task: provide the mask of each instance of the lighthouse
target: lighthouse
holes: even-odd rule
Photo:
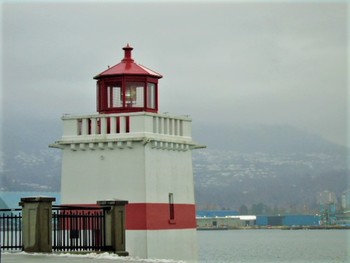
[[[133,48],[129,44],[123,48],[124,56],[120,62],[95,76],[97,113],[88,115],[66,115],[62,116],[63,126],[63,137],[54,145],[62,150],[61,201],[65,204],[96,204],[97,200],[121,199],[129,201],[126,207],[126,248],[131,257],[184,260],[189,262],[197,260],[197,245],[192,157],[191,150],[203,147],[192,140],[191,129],[191,119],[187,116],[175,116],[158,112],[160,87],[158,82],[162,75],[134,61],[132,54]]]

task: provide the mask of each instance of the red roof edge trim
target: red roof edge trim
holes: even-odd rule
[[[109,67],[105,70],[92,78],[95,79],[100,79],[98,78],[102,77],[102,75],[108,71],[112,70],[112,69],[120,64],[121,63],[117,64],[111,67]]]
[[[137,65],[139,66],[149,73],[151,75],[155,76],[159,78],[160,78],[164,77],[159,73],[148,68],[147,67],[140,64]]]

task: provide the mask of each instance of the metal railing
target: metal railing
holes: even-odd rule
[[[98,207],[80,207],[74,206],[70,207],[64,206],[54,206],[52,216],[53,223],[52,230],[52,249],[55,251],[104,251],[107,249],[105,245],[105,229],[104,225],[105,219],[105,209]]]
[[[22,218],[21,209],[0,209],[0,242],[2,250],[22,250]]]
[[[22,209],[0,209],[0,256],[2,250],[23,250],[27,252],[38,252],[67,251],[114,251],[119,255],[125,256],[129,254],[125,249],[125,205],[129,202],[121,200],[117,200],[97,201],[98,205],[76,206],[52,206],[52,202],[55,198],[45,197],[29,197],[25,198],[21,198],[21,203]],[[124,217],[116,216],[116,211]],[[119,227],[117,232],[115,227],[117,224]],[[48,209],[51,213],[47,213]]]

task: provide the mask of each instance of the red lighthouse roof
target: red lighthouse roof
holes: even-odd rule
[[[137,112],[141,111],[148,112],[158,112],[158,81],[163,75],[134,62],[131,52],[134,49],[128,45],[122,49],[125,53],[123,58],[120,63],[106,70],[94,77],[97,81],[97,112],[105,114],[114,113]]]
[[[162,78],[162,75],[146,67],[136,63],[134,61],[132,58],[131,52],[133,49],[128,43],[127,46],[123,48],[124,52],[124,57],[121,61],[121,62],[111,67],[99,74],[94,77],[94,79],[98,79],[106,77],[118,76],[125,75],[132,75],[149,76],[154,77],[159,79]]]

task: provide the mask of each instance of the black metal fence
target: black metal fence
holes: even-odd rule
[[[21,209],[0,209],[0,242],[2,250],[22,250],[22,218]]]
[[[80,207],[74,206],[70,207],[66,206],[55,206],[53,209],[52,220],[53,218],[52,237],[53,244],[51,248],[55,251],[103,251],[107,250],[105,243],[105,228],[104,224],[105,220],[105,209],[98,207]]]
[[[108,250],[105,244],[105,229],[104,225],[106,208],[94,207],[80,207],[54,206],[52,213],[52,249],[55,251],[104,251]],[[21,209],[0,209],[0,244],[1,250],[22,250],[22,218]]]
[[[0,209],[0,246],[1,250],[23,250],[29,252],[73,251],[115,251],[121,255],[129,255],[125,250],[125,227],[123,218],[116,217],[116,211],[125,216],[125,205],[129,202],[125,201],[100,201],[99,204],[92,206],[51,206],[51,198],[35,197],[23,198],[22,209]],[[25,202],[32,203],[36,202],[39,204],[34,214],[35,218],[29,217],[27,205],[23,204]],[[32,222],[38,222],[39,218],[41,223],[46,226],[51,224],[51,231],[47,233],[47,228]],[[52,208],[52,217],[48,217],[42,211],[46,211],[47,207]],[[33,247],[28,238],[22,239],[24,235],[36,241]],[[43,248],[40,241],[47,240]],[[115,225],[122,226],[116,231]],[[25,217],[21,216],[23,210]],[[49,205],[43,201],[49,202]],[[111,222],[106,224],[106,221]],[[41,205],[42,209],[39,209]]]

